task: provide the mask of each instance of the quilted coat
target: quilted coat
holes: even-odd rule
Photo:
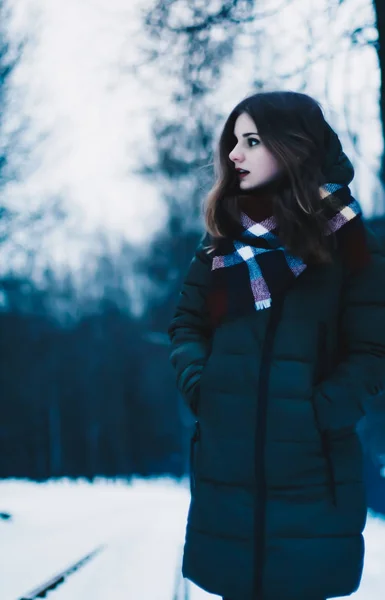
[[[333,264],[308,267],[297,279],[291,288],[268,309],[224,321],[215,330],[211,327],[206,302],[211,270],[211,259],[200,243],[188,270],[169,331],[172,346],[171,361],[176,371],[177,386],[197,418],[191,446],[191,498],[184,550],[183,575],[207,591],[234,600],[314,600],[349,595],[358,588],[363,570],[364,544],[362,534],[366,518],[366,504],[362,468],[362,449],[355,427],[366,412],[385,411],[385,258],[373,234],[367,228],[367,237],[371,258],[370,264],[359,272],[351,272],[337,255]]]

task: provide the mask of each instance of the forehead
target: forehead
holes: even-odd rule
[[[244,133],[257,133],[257,129],[255,124],[252,118],[247,113],[243,113],[238,116],[235,122],[234,129],[234,134],[237,136],[241,135]]]

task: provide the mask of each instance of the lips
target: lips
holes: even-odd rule
[[[242,178],[246,176],[248,173],[249,175],[249,171],[241,169],[236,169],[236,171],[239,177]]]

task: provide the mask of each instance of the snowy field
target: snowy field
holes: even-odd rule
[[[50,600],[186,600],[187,596],[181,579],[179,594],[175,594],[178,582],[186,516],[188,508],[189,492],[187,485],[164,479],[152,481],[137,480],[132,483],[102,481],[92,484],[83,481],[71,482],[64,480],[39,485],[31,482],[7,480],[0,482],[0,512],[10,512],[12,520],[0,521],[0,600],[17,600],[21,597],[99,546],[104,546],[104,550],[88,563],[68,578],[64,584],[48,594]],[[367,550],[364,576],[359,592],[349,597],[358,600],[382,600],[385,596],[385,521],[370,514],[365,534]],[[189,600],[219,599],[189,584]]]

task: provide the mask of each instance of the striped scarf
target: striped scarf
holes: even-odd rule
[[[213,253],[211,291],[209,297],[209,308],[214,326],[218,324],[224,317],[233,317],[255,310],[269,309],[275,297],[285,291],[307,267],[303,260],[289,253],[282,244],[277,234],[277,223],[273,215],[259,222],[254,221],[242,211],[241,216],[242,233],[235,239],[223,238]],[[325,184],[320,189],[323,199],[333,194],[333,208],[325,202],[325,214],[328,220],[326,236],[343,230],[342,252],[356,264],[360,263],[364,264],[367,259],[361,209],[357,201],[352,197],[348,186],[337,184]]]

